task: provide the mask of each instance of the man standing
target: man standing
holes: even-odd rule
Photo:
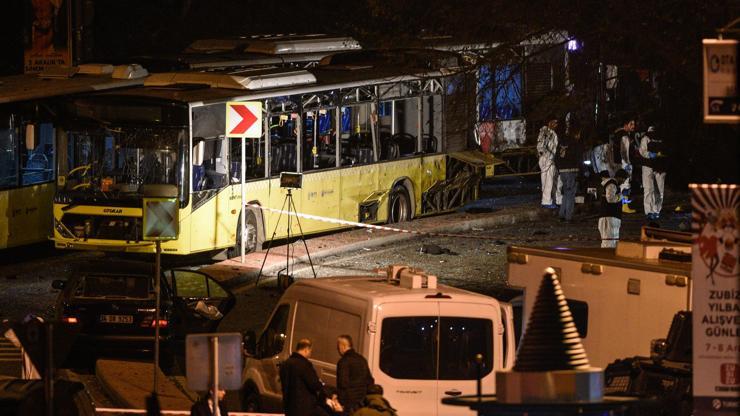
[[[622,203],[619,190],[620,184],[627,180],[627,174],[623,169],[619,169],[616,173],[613,179],[606,170],[601,172],[601,201],[599,213],[598,227],[602,241],[601,248],[616,248],[619,237],[619,231],[621,224],[622,209],[621,208]]]
[[[616,130],[614,135],[615,139],[615,143],[613,143],[613,150],[615,158],[620,160],[622,169],[626,172],[628,180],[619,186],[622,194],[622,212],[628,214],[637,212],[629,207],[631,187],[630,182],[632,175],[632,165],[630,161],[630,151],[631,135],[634,134],[635,126],[635,122],[634,117],[626,117],[622,127]]]
[[[559,216],[561,221],[572,222],[575,201],[576,187],[576,180],[583,158],[584,149],[581,140],[581,126],[572,120],[568,133],[561,142],[558,147],[558,151],[556,163],[560,178],[563,184],[563,191],[562,204],[560,205]]]
[[[368,364],[365,358],[354,350],[351,336],[347,335],[341,335],[337,337],[337,349],[341,357],[337,364],[337,382],[338,400],[347,414],[352,414],[353,411],[359,407],[367,392],[368,387],[374,385],[374,380],[370,372]]]
[[[214,391],[209,390],[207,394],[199,400],[194,403],[191,408],[191,416],[228,416],[228,412],[224,400],[226,392],[224,389],[219,386],[218,393],[218,409],[214,410],[215,406],[212,397]]]
[[[280,368],[280,379],[282,388],[284,412],[286,416],[322,416],[330,414],[321,406],[329,400],[324,392],[323,385],[319,379],[312,364],[309,360],[312,350],[312,342],[308,339],[300,339],[296,345],[296,349]]]
[[[555,156],[558,144],[558,139],[556,131],[558,125],[558,121],[556,117],[550,116],[546,125],[541,128],[537,140],[537,149],[539,157],[539,165],[541,172],[541,178],[542,196],[541,203],[543,208],[555,208],[552,196],[556,178]]]
[[[644,160],[642,168],[642,180],[644,191],[644,211],[648,220],[658,220],[662,208],[666,171],[666,164],[665,151],[663,142],[659,137],[655,127],[651,125],[641,140],[639,151]]]

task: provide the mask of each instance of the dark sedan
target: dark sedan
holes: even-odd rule
[[[61,290],[56,303],[57,318],[65,322],[80,325],[76,346],[96,349],[105,348],[152,351],[155,331],[155,315],[154,266],[149,263],[134,261],[97,261],[83,264],[77,267],[67,281],[57,280],[52,283],[53,287]],[[201,272],[189,270],[170,270],[162,273],[161,278],[160,339],[166,348],[170,340],[181,338],[187,333],[214,332],[224,315],[230,311],[235,302],[233,295],[212,278]]]

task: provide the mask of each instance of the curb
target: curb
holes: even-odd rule
[[[105,393],[117,404],[128,408],[141,409],[146,409],[146,399],[151,393],[151,389],[143,386],[152,384],[152,364],[138,361],[103,360],[96,361],[95,368],[95,376]],[[175,384],[159,370],[158,377],[159,392],[158,396],[161,408],[165,409],[188,410],[192,404],[192,400],[179,390]],[[115,365],[121,365],[121,370],[115,371]]]

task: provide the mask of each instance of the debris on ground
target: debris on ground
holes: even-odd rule
[[[484,228],[476,227],[472,227],[471,230],[474,231],[482,231],[486,230]]]
[[[536,230],[531,234],[534,235],[548,235],[550,233],[549,231],[541,230]]]
[[[452,251],[447,248],[444,248],[434,244],[423,244],[418,252],[425,254],[438,255],[445,254],[454,255],[458,255],[458,253]]]
[[[497,211],[497,209],[492,208],[494,207],[474,206],[476,207],[471,207],[464,209],[464,212],[472,214],[487,213],[491,213]]]

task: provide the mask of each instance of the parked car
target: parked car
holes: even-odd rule
[[[57,299],[56,308],[57,319],[68,323],[80,325],[80,331],[75,345],[82,348],[89,347],[97,350],[106,347],[139,351],[152,351],[155,329],[155,317],[154,264],[136,261],[109,260],[87,262],[76,267],[67,281],[54,280],[51,287],[61,290]],[[166,348],[171,340],[181,338],[188,333],[214,332],[225,314],[229,313],[235,302],[233,294],[209,276],[199,271],[185,270],[169,270],[162,273],[160,283],[161,302],[160,313],[160,339]]]

